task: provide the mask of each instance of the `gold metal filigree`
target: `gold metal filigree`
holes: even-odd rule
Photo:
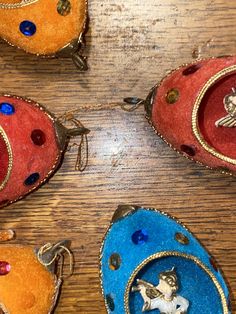
[[[202,147],[208,152],[219,159],[220,159],[231,164],[236,165],[236,159],[231,158],[219,152],[214,148],[207,143],[203,137],[200,131],[198,123],[198,114],[200,106],[204,96],[210,87],[211,87],[221,78],[236,71],[236,65],[232,65],[232,66],[225,68],[219,72],[214,75],[205,85],[200,92],[197,98],[193,107],[192,116],[192,129],[195,136]]]

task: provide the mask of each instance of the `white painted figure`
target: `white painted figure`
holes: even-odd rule
[[[159,284],[156,286],[145,281],[137,279],[137,286],[133,287],[131,291],[139,291],[143,299],[144,303],[142,310],[143,312],[152,310],[157,309],[159,310],[161,314],[186,314],[189,306],[189,301],[181,296],[177,295],[176,293],[178,289],[178,281],[176,273],[173,267],[173,270],[162,272],[159,276]]]

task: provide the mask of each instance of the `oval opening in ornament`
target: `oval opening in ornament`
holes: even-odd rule
[[[228,308],[227,299],[221,286],[222,279],[218,282],[217,278],[209,266],[205,266],[201,261],[192,256],[177,252],[163,252],[153,256],[142,263],[135,271],[130,279],[126,292],[127,300],[125,306],[126,310],[126,314],[135,314],[148,312],[154,310],[165,313],[169,310],[172,313],[179,313],[180,309],[184,313],[211,313],[228,314]]]
[[[232,163],[236,163],[236,71],[227,75],[223,74],[205,91],[198,108],[197,114],[198,132],[199,139],[201,143],[209,152],[223,160],[226,159],[233,159]]]
[[[11,149],[10,144],[7,139],[6,136],[5,132],[0,128],[0,166],[1,164],[0,171],[0,190],[2,190],[5,186],[9,178],[10,173],[12,165],[12,160]]]

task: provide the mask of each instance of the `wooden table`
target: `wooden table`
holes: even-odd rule
[[[78,73],[70,60],[53,60],[37,59],[3,43],[0,44],[1,91],[27,96],[45,105],[52,111],[59,115],[71,109],[78,109],[78,117],[91,131],[89,138],[89,166],[83,174],[74,171],[76,149],[72,149],[65,157],[62,167],[49,183],[32,195],[0,212],[1,228],[14,228],[17,233],[16,243],[26,243],[36,247],[48,241],[56,241],[65,237],[72,240],[76,263],[74,276],[65,282],[56,314],[89,313],[106,314],[100,288],[98,262],[99,251],[103,235],[118,204],[139,204],[157,208],[172,214],[189,227],[214,256],[222,268],[232,290],[234,299],[236,295],[236,183],[235,178],[214,173],[179,156],[169,148],[155,135],[145,119],[143,107],[132,113],[125,112],[118,106],[123,97],[132,96],[145,97],[151,87],[165,75],[167,71],[195,58],[215,55],[234,54],[236,50],[236,3],[231,0],[198,0],[194,1],[178,0],[151,0],[147,1],[135,0],[120,1],[108,0],[91,0],[89,5],[90,17],[90,27],[87,37],[87,48],[85,52],[88,56],[90,69],[87,73]],[[233,300],[234,312],[236,309],[236,302]]]

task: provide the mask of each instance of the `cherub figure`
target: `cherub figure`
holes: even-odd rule
[[[215,125],[218,127],[222,126],[225,127],[236,127],[236,92],[235,88],[232,88],[232,93],[224,97],[224,107],[228,114],[224,117],[215,122]]]
[[[132,287],[132,291],[139,291],[144,301],[144,304],[142,310],[143,312],[152,310],[157,309],[159,310],[161,314],[186,314],[189,306],[189,301],[186,299],[176,294],[178,287],[178,281],[176,273],[173,267],[171,270],[163,272],[159,274],[159,283],[156,287],[152,284],[142,280],[137,279],[137,286]]]

